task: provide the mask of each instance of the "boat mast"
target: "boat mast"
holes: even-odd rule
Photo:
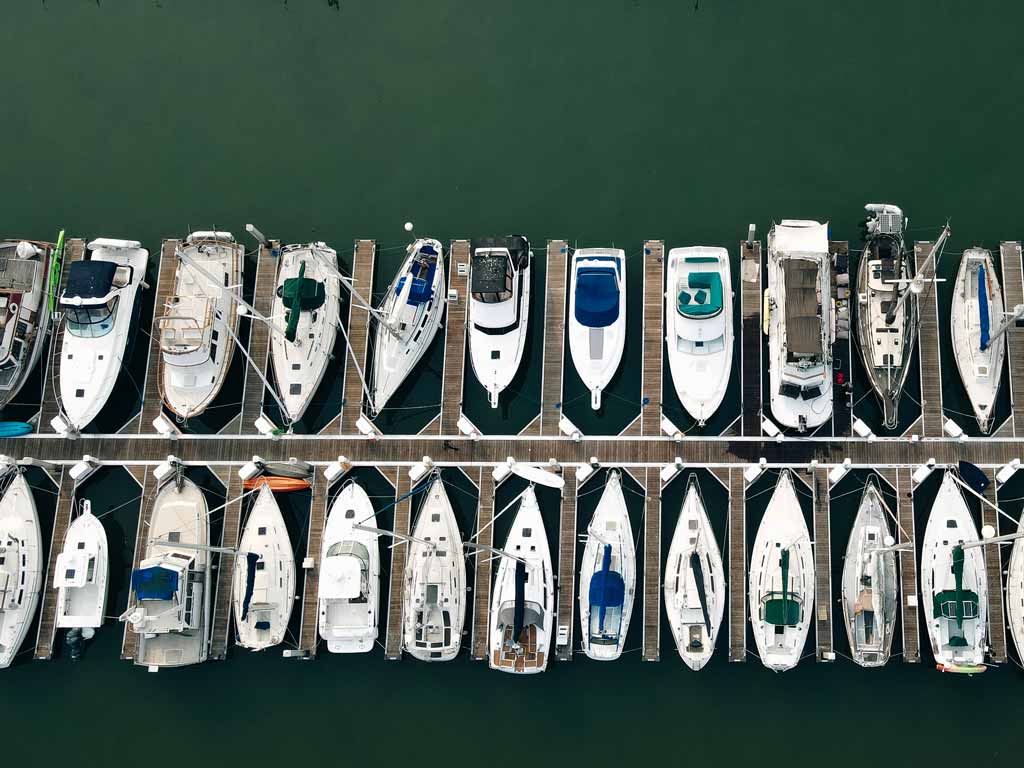
[[[233,548],[182,542],[175,542],[163,539],[151,539],[150,544],[160,545],[175,548],[195,550],[213,553],[236,555],[238,550]]]
[[[901,293],[898,300],[891,306],[885,317],[885,321],[888,326],[894,324],[899,311],[904,305],[910,294],[919,294],[923,291],[926,280],[923,275],[932,264],[950,233],[949,223],[947,222],[923,263],[909,283],[908,288]]]
[[[1005,315],[1003,321],[997,329],[990,334],[989,341],[986,348],[990,347],[994,341],[1004,334],[1015,323],[1024,316],[1024,304],[1015,305],[1013,312]]]
[[[436,544],[432,542],[409,535],[357,523],[352,526],[355,529],[391,537],[400,540],[395,542],[390,548],[401,544],[414,542],[422,544],[428,547],[432,553],[436,548]]]

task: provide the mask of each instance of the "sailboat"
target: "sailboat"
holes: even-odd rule
[[[668,360],[674,386],[680,402],[693,419],[702,427],[721,405],[729,384],[733,357],[733,329],[731,271],[727,249],[698,246],[672,249],[669,253],[667,269],[668,289],[665,294],[666,339]]]
[[[828,225],[806,220],[785,220],[774,226],[768,236],[768,283],[766,298],[768,316],[770,399],[772,415],[781,425],[803,431],[823,425],[832,416],[831,301],[831,271],[828,252]]]
[[[631,525],[618,471],[612,471],[608,475],[602,494],[587,530],[587,540],[584,550],[579,579],[579,603],[582,651],[590,658],[596,660],[615,660],[623,653],[633,607],[636,576],[636,555]]]
[[[883,667],[889,658],[894,631],[899,594],[895,551],[887,549],[886,540],[891,537],[888,519],[890,514],[873,475],[866,484],[847,545],[842,577],[842,602],[844,622],[853,660],[863,667]]]
[[[273,492],[268,485],[262,485],[247,519],[234,560],[233,587],[233,611],[239,646],[258,651],[272,647],[282,642],[286,634],[294,603],[296,574],[294,557],[288,531]]]
[[[175,275],[174,294],[168,301],[156,323],[161,352],[159,381],[161,394],[168,407],[182,420],[201,414],[216,397],[224,383],[234,352],[239,322],[238,301],[241,297],[244,249],[229,232],[204,231],[191,234],[177,254],[179,261]]]
[[[319,577],[318,631],[331,653],[360,653],[372,651],[378,633],[380,580],[380,558],[377,533],[354,526],[376,527],[375,513],[371,501],[361,486],[352,480],[340,490],[332,504],[323,535]]]
[[[378,311],[373,357],[369,409],[372,416],[378,415],[423,356],[433,340],[439,328],[445,304],[446,283],[441,243],[434,239],[418,239],[408,247],[406,259],[393,280]]]
[[[211,561],[208,505],[200,488],[188,478],[179,474],[162,484],[157,491],[149,527],[149,537],[139,567],[133,570],[128,608],[121,617],[139,637],[135,663],[154,671],[166,667],[177,667],[204,662],[207,658],[210,633]]]
[[[32,492],[24,476],[18,471],[10,481],[0,501],[0,669],[7,668],[16,656],[25,638],[36,611],[43,582],[43,569],[40,526],[37,511]]]
[[[552,643],[552,624],[555,607],[552,562],[543,519],[532,485],[524,491],[501,556],[493,589],[490,610],[489,667],[514,674],[532,674],[544,672]]]
[[[410,540],[404,577],[403,602],[404,631],[403,638],[404,649],[415,658],[425,661],[451,661],[459,654],[466,607],[466,570],[462,539],[456,519],[442,480],[438,476],[431,484],[421,508]]]
[[[336,274],[337,253],[321,242],[304,245],[289,245],[283,249],[278,270],[276,291],[272,309],[272,317],[285,319],[284,333],[271,333],[271,355],[276,385],[290,423],[302,418],[320,385],[333,354],[340,314],[340,282]]]
[[[90,500],[83,500],[80,513],[70,525],[65,535],[62,550],[57,557],[53,586],[57,588],[57,605],[56,628],[75,629],[98,628],[103,624],[105,617],[109,563],[107,536],[102,524],[92,513]]]
[[[491,408],[497,408],[500,394],[513,380],[521,364],[527,336],[530,300],[532,253],[529,242],[524,236],[510,236],[503,238],[487,238],[473,241],[470,265],[470,295],[468,308],[469,345],[472,368],[478,380],[487,391]]]
[[[666,561],[664,592],[666,612],[677,648],[682,659],[690,668],[696,671],[704,667],[713,654],[727,599],[724,570],[720,550],[695,477],[691,474]]]
[[[591,393],[591,409],[598,410],[601,406],[602,394],[619,368],[624,350],[626,327],[626,265],[625,252],[621,249],[594,248],[576,250],[572,257],[569,320],[570,351],[575,368],[584,384]]]
[[[997,336],[992,335],[992,324],[1003,321],[1004,303],[1002,290],[994,269],[990,252],[980,248],[973,248],[964,252],[955,282],[951,311],[951,329],[952,345],[957,367],[980,430],[984,434],[990,433],[995,404],[1001,382],[1005,348],[1005,337],[1001,333]]]
[[[125,361],[133,323],[138,314],[138,295],[144,283],[149,253],[136,241],[99,238],[87,244],[87,259],[71,263],[66,287],[59,299],[64,325],[59,362],[59,389],[62,414],[73,431],[80,431],[95,419],[109,399]]]
[[[1024,514],[1018,519],[1017,532],[1017,537],[1013,542],[1006,575],[1006,601],[1007,619],[1018,655],[1024,654]]]
[[[757,532],[750,560],[749,591],[750,618],[759,655],[763,664],[774,671],[783,671],[793,668],[799,662],[813,617],[814,591],[814,558],[808,530],[789,470],[784,470],[780,476]]]
[[[979,546],[963,546],[979,540],[974,520],[953,475],[947,470],[931,510],[925,531],[921,559],[921,595],[928,632],[937,667],[940,671],[970,673],[984,671],[984,657],[987,641],[987,586],[983,548]]]

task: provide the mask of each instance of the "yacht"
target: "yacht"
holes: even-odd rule
[[[789,469],[784,470],[780,476],[757,532],[750,559],[749,592],[749,609],[756,644],[762,663],[772,671],[783,671],[793,668],[800,660],[813,616],[814,592],[814,558],[808,530]]]
[[[0,501],[0,669],[9,667],[16,656],[25,638],[36,611],[44,577],[39,519],[31,489],[22,474],[18,472],[11,479]]]
[[[359,653],[372,651],[378,634],[380,579],[380,558],[377,533],[353,527],[376,528],[375,512],[367,493],[356,483],[350,480],[337,495],[331,507],[324,532],[319,577],[318,631],[331,653]]]
[[[1006,585],[1005,589],[1007,620],[1019,657],[1024,651],[1024,514],[1018,520],[1016,533],[1018,537],[1013,541],[1006,576]]]
[[[272,310],[272,317],[282,319],[285,324],[284,333],[271,333],[271,356],[276,386],[286,411],[284,415],[289,422],[301,420],[320,385],[333,354],[340,316],[340,281],[337,275],[337,253],[321,242],[304,245],[289,245],[282,251],[277,277],[277,284]]]
[[[57,590],[57,606],[56,627],[66,629],[96,629],[104,623],[106,608],[109,564],[107,536],[102,524],[92,513],[90,500],[82,500],[80,513],[69,526],[64,539],[62,551],[57,556],[53,585]]]
[[[408,547],[403,589],[404,649],[415,658],[425,661],[450,661],[459,654],[466,607],[466,568],[462,539],[454,513],[442,481],[439,477],[433,480],[418,515]]]
[[[766,297],[769,346],[770,400],[772,415],[782,425],[802,432],[823,425],[832,416],[831,301],[831,273],[828,248],[828,225],[806,220],[785,220],[774,226],[768,236],[768,275]]]
[[[125,362],[133,325],[139,310],[138,294],[144,286],[149,253],[136,241],[99,238],[87,244],[87,258],[70,264],[66,287],[59,300],[64,322],[59,362],[59,391],[62,414],[71,430],[80,431],[95,419],[109,399]]]
[[[733,357],[733,326],[731,272],[729,256],[725,248],[699,247],[673,248],[669,253],[667,271],[669,283],[665,296],[666,339],[668,360],[674,386],[682,407],[702,427],[721,405],[730,381]]]
[[[284,640],[294,603],[296,578],[295,560],[289,535],[279,507],[270,486],[263,484],[248,516],[234,561],[233,586],[233,609],[238,645],[257,651],[276,646]]]
[[[206,232],[191,233],[178,253],[179,262],[175,273],[174,292],[156,322],[161,352],[159,379],[162,397],[171,411],[184,420],[202,413],[216,397],[224,383],[234,352],[239,322],[238,301],[241,297],[244,249],[229,232]]]
[[[520,367],[527,338],[533,253],[525,236],[511,236],[503,238],[488,238],[473,241],[470,265],[468,317],[470,358],[474,373],[483,387],[487,390],[490,406],[497,409],[501,392],[510,385]]]
[[[441,243],[433,239],[418,239],[408,247],[406,259],[388,289],[384,300],[378,310],[372,368],[369,409],[374,418],[383,410],[387,403],[425,354],[440,326],[445,304],[446,281]]]
[[[690,668],[696,671],[704,667],[713,654],[727,599],[724,570],[720,550],[697,483],[695,475],[691,475],[666,560],[664,595],[666,612],[677,648],[682,659]]]
[[[895,551],[879,551],[888,546],[885,542],[891,537],[889,521],[890,514],[873,475],[866,484],[847,545],[842,575],[841,598],[844,622],[853,660],[863,667],[881,667],[888,661],[894,632],[899,594]]]
[[[1005,349],[1005,336],[1001,334],[992,339],[993,326],[1003,322],[1004,304],[1002,290],[994,268],[990,252],[979,247],[964,251],[955,282],[951,311],[951,333],[953,353],[959,373],[981,432],[986,435],[991,431],[993,413],[1001,381]]]
[[[602,392],[607,387],[620,366],[624,349],[626,330],[626,265],[625,252],[620,249],[577,249],[572,256],[571,273],[569,325],[570,352],[576,371],[591,394],[591,409],[598,410],[601,406]]]
[[[579,602],[582,650],[590,658],[596,660],[615,660],[623,653],[634,602],[636,574],[636,554],[631,525],[618,471],[611,471],[608,476],[603,492],[587,530],[587,540],[584,550],[579,579]]]
[[[149,527],[149,536],[140,564],[132,573],[128,608],[121,617],[139,637],[135,663],[153,671],[167,667],[178,667],[204,662],[207,657],[210,633],[211,559],[208,506],[202,491],[194,482],[179,473],[162,484],[157,491]]]
[[[552,625],[555,608],[554,581],[551,556],[543,519],[531,485],[524,492],[501,556],[493,589],[490,609],[489,664],[491,668],[515,674],[533,674],[545,671],[552,644]]]
[[[987,586],[983,546],[963,547],[979,540],[974,521],[962,493],[950,471],[946,471],[928,518],[921,554],[921,595],[927,628],[937,668],[945,672],[975,673],[984,671],[984,656],[987,643]]]

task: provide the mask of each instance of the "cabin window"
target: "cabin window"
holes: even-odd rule
[[[66,307],[67,329],[72,336],[84,338],[99,338],[105,336],[112,330],[117,309],[119,297],[115,296],[109,303],[97,306],[73,307]]]

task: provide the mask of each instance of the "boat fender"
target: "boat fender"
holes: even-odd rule
[[[29,242],[25,241],[18,242],[16,249],[16,254],[19,259],[27,260],[35,257],[41,254],[41,250],[36,246]]]

